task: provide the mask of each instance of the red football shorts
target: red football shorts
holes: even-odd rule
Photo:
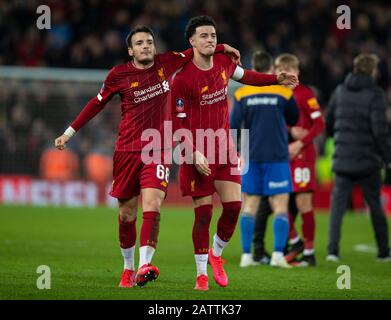
[[[170,169],[170,165],[164,164],[163,159],[164,153],[161,154],[162,159],[159,164],[154,163],[148,164],[144,164],[141,156],[141,152],[137,152],[115,151],[113,159],[113,179],[112,188],[110,195],[119,199],[128,199],[139,195],[141,189],[150,188],[154,188],[159,189],[167,193]]]
[[[307,162],[294,160],[290,162],[291,173],[292,177],[293,191],[294,193],[305,192],[312,192],[316,190],[315,162]]]
[[[212,173],[208,176],[203,175],[199,173],[194,165],[188,164],[184,164],[180,165],[180,171],[179,175],[180,181],[180,188],[183,196],[187,196],[198,197],[212,195],[216,191],[214,185],[214,181],[218,180],[235,182],[236,183],[241,184],[241,177],[240,172],[238,169],[238,164],[229,163],[227,164],[209,164]]]

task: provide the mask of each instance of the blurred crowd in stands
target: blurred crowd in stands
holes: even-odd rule
[[[326,109],[331,92],[351,69],[353,57],[362,52],[377,53],[381,60],[379,67],[379,83],[386,91],[391,102],[391,3],[374,1],[274,0],[165,0],[71,0],[67,1],[57,0],[38,1],[2,0],[0,4],[0,65],[13,65],[33,67],[90,68],[107,69],[128,59],[124,38],[133,26],[143,24],[150,26],[155,33],[158,51],[187,49],[183,35],[185,26],[190,17],[202,14],[210,15],[216,20],[218,27],[218,42],[230,44],[241,51],[243,65],[249,69],[251,55],[255,50],[265,49],[275,56],[283,52],[295,53],[301,61],[300,81],[315,88],[322,107]],[[34,94],[28,94],[22,90],[9,93],[0,86],[0,173],[22,172],[35,175],[39,174],[39,153],[52,145],[54,137],[59,134],[92,96],[78,96],[69,89],[66,94],[56,95],[47,84],[38,87]],[[73,139],[71,148],[79,155],[78,161],[84,161],[86,154],[95,148],[101,153],[111,153],[114,145],[119,111],[115,110],[110,116],[111,121],[101,117],[95,121],[100,125],[90,125],[83,129],[80,139]],[[37,17],[36,8],[43,3],[51,8],[51,30],[38,30],[36,26]],[[338,16],[335,9],[342,4],[349,5],[351,12],[351,30],[339,30],[336,24]],[[79,174],[83,174],[83,164],[79,163]]]
[[[67,83],[55,81],[16,81],[13,85],[8,86],[0,80],[0,174],[23,174],[63,180],[94,177],[94,179],[102,182],[111,176],[112,165],[111,160],[115,142],[120,115],[119,108],[120,102],[118,98],[113,99],[102,113],[93,119],[90,124],[78,133],[78,138],[70,141],[65,152],[58,152],[53,146],[53,141],[76,116],[80,110],[99,89],[100,84]]]

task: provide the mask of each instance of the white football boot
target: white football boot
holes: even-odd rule
[[[273,267],[288,268],[292,268],[292,266],[286,261],[284,256],[282,252],[273,252],[272,255],[270,263],[271,266]]]
[[[244,253],[241,255],[240,266],[240,267],[244,267],[255,266],[256,264],[253,259],[252,254],[248,253]]]

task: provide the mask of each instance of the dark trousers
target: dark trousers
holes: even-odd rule
[[[268,218],[272,213],[272,210],[270,205],[268,196],[262,196],[260,205],[257,211],[255,219],[254,234],[253,240],[254,250],[254,259],[259,260],[265,252],[265,246],[264,239],[265,237]],[[293,214],[293,220],[295,220],[298,212],[295,203],[295,199],[294,194],[290,194],[289,203],[289,214]]]
[[[370,209],[371,222],[375,232],[375,236],[378,248],[378,256],[386,256],[389,254],[387,221],[380,200],[381,176],[381,171],[379,170],[365,176],[357,176],[341,174],[336,173],[335,184],[332,194],[331,212],[329,224],[329,239],[328,250],[329,254],[339,255],[339,245],[341,234],[342,219],[347,207],[347,203],[351,193],[354,184],[358,183],[362,188],[364,197]]]
[[[257,211],[255,219],[254,232],[253,240],[254,248],[254,260],[258,260],[261,258],[265,251],[264,237],[265,237],[268,218],[271,213],[272,215],[272,210],[270,206],[269,201],[267,196],[263,196],[261,199],[261,203]]]

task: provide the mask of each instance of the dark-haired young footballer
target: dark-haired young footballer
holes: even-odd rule
[[[211,265],[215,281],[222,287],[228,286],[228,279],[222,264],[221,254],[234,232],[241,206],[241,179],[237,160],[236,147],[229,138],[229,130],[227,92],[228,84],[230,78],[244,83],[258,86],[276,84],[297,85],[297,77],[286,73],[282,73],[278,75],[267,75],[242,69],[230,60],[227,56],[220,54],[213,55],[217,40],[215,23],[212,18],[205,16],[200,16],[191,19],[187,24],[185,36],[193,48],[194,54],[192,61],[186,64],[181,71],[177,73],[173,81],[172,96],[174,131],[179,128],[187,129],[193,136],[174,134],[175,139],[184,139],[181,144],[187,152],[191,153],[190,158],[185,156],[185,163],[180,165],[180,187],[183,195],[191,196],[193,200],[195,218],[192,233],[197,273],[195,290],[208,290],[207,261]],[[217,231],[214,237],[213,246],[209,250],[209,228],[212,215],[212,196],[216,191],[224,208],[218,222]],[[208,148],[215,140],[216,131],[225,143],[216,144],[215,148]],[[196,140],[206,140],[205,146],[202,150],[198,150]],[[196,129],[209,130],[204,137],[200,139],[200,132]],[[214,163],[208,162],[207,158],[216,159]],[[208,134],[212,133],[213,137]]]
[[[119,213],[119,238],[121,251],[124,259],[124,269],[119,286],[129,288],[135,284],[142,286],[158,277],[159,269],[151,264],[152,257],[155,251],[158,239],[160,215],[160,208],[165,197],[167,189],[169,176],[169,166],[163,163],[164,153],[164,143],[157,144],[154,149],[161,157],[162,162],[146,164],[142,162],[142,150],[148,142],[141,139],[144,130],[155,129],[162,133],[164,120],[168,120],[170,115],[167,100],[170,89],[169,81],[174,72],[192,58],[193,52],[190,48],[182,53],[170,52],[162,54],[156,54],[153,32],[148,27],[140,26],[133,29],[129,34],[126,40],[131,61],[124,64],[118,65],[111,69],[99,94],[87,104],[67,130],[55,140],[55,146],[61,151],[72,136],[90,120],[101,111],[114,95],[119,94],[121,99],[121,121],[113,161],[113,183],[110,195],[118,199]],[[134,254],[136,238],[136,225],[138,198],[140,194],[142,198],[143,220],[140,233],[140,251],[139,267],[136,274],[134,263]],[[236,59],[240,58],[238,51],[226,45],[219,45],[215,50],[221,52],[225,50]]]

